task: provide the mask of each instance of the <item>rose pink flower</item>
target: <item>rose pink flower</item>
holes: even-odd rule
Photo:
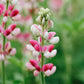
[[[8,36],[11,32],[9,29],[5,29],[7,30],[4,30],[3,34],[5,35],[3,36]]]
[[[11,46],[10,42],[7,42],[5,45],[5,54],[10,55],[12,56],[16,54],[16,49],[15,48],[11,48]]]
[[[20,12],[16,9],[12,11],[11,12],[10,17],[14,17]]]
[[[33,73],[33,74],[35,77],[39,75],[39,71],[35,70]]]
[[[43,65],[42,70],[45,74],[47,76],[49,76],[53,74],[56,70],[56,66],[52,66],[54,65],[51,63]]]
[[[61,8],[63,4],[63,0],[50,0],[49,4],[51,8],[52,9],[56,11],[57,11]]]
[[[14,5],[10,5],[8,8],[9,11],[12,11],[14,9]]]
[[[11,32],[16,28],[16,24],[11,24],[8,28]]]
[[[30,40],[30,42],[33,47],[37,44],[39,43],[35,40]]]
[[[0,4],[0,14],[1,16],[4,10],[5,10],[5,6],[2,4]]]
[[[35,69],[34,66],[33,67],[31,63],[26,63],[26,66],[28,70],[32,70]]]
[[[8,17],[7,16],[9,15],[9,11],[7,9],[4,14],[4,16]]]

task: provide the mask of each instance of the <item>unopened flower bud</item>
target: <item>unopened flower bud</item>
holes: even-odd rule
[[[45,18],[43,18],[42,21],[42,25],[46,24],[45,23]]]
[[[7,21],[7,17],[5,17],[7,16],[3,17],[3,22],[6,23]]]
[[[35,70],[33,74],[35,77],[39,75],[39,71]]]
[[[36,57],[40,56],[39,55],[39,52],[34,50],[33,52],[33,56]]]
[[[38,16],[36,20],[39,24],[41,21],[41,16]]]
[[[48,23],[48,28],[53,28],[53,21],[49,20]]]

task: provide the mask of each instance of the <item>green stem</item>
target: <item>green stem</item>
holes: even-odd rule
[[[5,84],[5,63],[3,59],[2,64],[2,76],[3,80],[2,78],[2,84]],[[3,36],[3,51],[5,51],[5,45],[6,39],[4,35]],[[6,11],[8,8],[9,1],[7,0],[6,7]],[[5,28],[3,29],[6,29],[7,25],[7,23],[5,23]]]
[[[3,79],[2,82],[3,80],[2,84],[5,84],[5,63],[3,59],[2,64],[2,73]],[[3,52],[5,49],[5,39],[6,41],[4,34],[3,36]],[[5,30],[6,28],[6,23],[5,25]]]
[[[41,72],[41,74],[42,84],[45,84],[45,77],[43,72]],[[41,61],[41,69],[44,63],[44,54],[42,52],[41,56],[42,54]],[[44,44],[44,38],[42,36],[42,45],[41,46],[45,45]],[[44,27],[43,30],[44,32]]]
[[[2,68],[3,80],[2,79],[3,83],[1,84],[5,84],[5,68],[4,61],[2,61]]]

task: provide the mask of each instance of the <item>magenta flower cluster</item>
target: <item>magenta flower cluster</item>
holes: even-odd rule
[[[14,37],[15,36],[19,34],[20,33],[20,29],[18,28],[16,28],[16,24],[12,23],[14,24],[10,24],[8,27],[7,21],[10,19],[8,18],[12,19],[18,15],[19,13],[20,12],[16,9],[14,9],[14,5],[8,5],[7,3],[8,7],[4,7],[6,6],[2,4],[0,4],[0,16],[4,17],[3,18],[2,25],[0,25],[0,37],[4,37],[2,38],[3,40],[1,44],[0,42],[0,60],[4,60],[7,54],[8,55],[15,55],[16,53],[16,49],[15,48],[11,48],[11,44],[9,40],[13,39]]]

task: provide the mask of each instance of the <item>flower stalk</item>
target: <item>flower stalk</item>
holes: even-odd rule
[[[5,61],[3,59],[2,64],[2,73],[3,79],[2,84],[5,84]],[[5,51],[5,48],[6,38],[3,34],[3,51]],[[6,7],[6,11],[8,8],[9,1],[7,0]],[[6,29],[7,23],[7,21],[4,26],[5,28],[3,29]],[[5,55],[4,56],[5,58]]]
[[[45,84],[45,77],[43,72],[41,72],[41,74],[42,84]],[[42,56],[41,61],[41,69],[44,64],[44,53],[42,53],[41,56]],[[44,44],[44,38],[42,36],[42,47]]]

